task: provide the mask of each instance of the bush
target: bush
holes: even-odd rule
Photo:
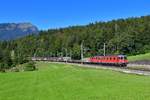
[[[11,66],[12,68],[16,67],[16,64],[13,63]]]
[[[36,70],[36,67],[34,62],[29,62],[25,65],[24,70],[25,71],[32,71]]]
[[[5,65],[2,63],[0,63],[0,72],[5,72]]]
[[[13,67],[11,70],[11,72],[19,72],[19,69],[17,67]]]
[[[8,65],[9,64],[4,63],[4,69],[8,69],[12,67]]]

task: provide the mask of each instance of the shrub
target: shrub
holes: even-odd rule
[[[11,68],[8,64],[4,63],[4,69],[7,69]]]
[[[5,65],[2,63],[0,63],[0,72],[5,72]]]
[[[25,64],[24,71],[32,71],[36,70],[36,67],[34,62],[27,62],[29,63]]]
[[[19,72],[19,69],[17,67],[13,67],[11,70],[11,72]]]
[[[16,64],[13,63],[11,66],[12,68],[16,67]]]

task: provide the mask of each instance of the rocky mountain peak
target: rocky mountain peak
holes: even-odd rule
[[[37,34],[39,32],[37,27],[36,26],[31,24],[32,23],[4,23],[0,24],[0,40],[7,40],[19,38],[30,34]]]

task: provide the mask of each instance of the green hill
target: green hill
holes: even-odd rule
[[[150,96],[150,85],[149,87],[150,81],[150,77],[145,76],[131,75],[121,73],[108,70],[99,70],[95,69],[81,68],[69,65],[58,64],[42,63],[38,63],[39,70],[34,72],[7,73],[5,74],[0,73],[0,100],[149,100]]]
[[[132,62],[133,61],[138,61],[149,60],[150,62],[150,53],[145,53],[147,54],[142,54],[134,56],[130,56],[129,55],[128,60]]]
[[[72,26],[64,28],[56,29],[50,29],[46,31],[41,31],[40,30],[39,35],[33,35],[29,36],[13,41],[9,41],[7,44],[4,40],[4,42],[0,43],[0,49],[5,50],[5,49],[9,51],[14,50],[15,50],[15,53],[16,57],[20,57],[21,60],[22,56],[26,57],[37,56],[59,56],[63,55],[66,56],[66,55],[70,56],[71,53],[72,58],[76,59],[80,59],[80,51],[81,43],[83,43],[83,46],[85,50],[84,56],[89,57],[103,54],[103,48],[104,42],[106,45],[106,52],[108,55],[111,54],[123,54],[130,55],[141,54],[149,51],[150,49],[150,38],[149,40],[150,34],[150,23],[149,25],[150,20],[150,16],[142,16],[140,17],[134,17],[123,19],[119,19],[106,22],[99,22],[91,23],[87,25],[79,26]]]

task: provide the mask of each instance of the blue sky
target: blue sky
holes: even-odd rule
[[[1,0],[0,3],[0,23],[15,22],[30,22],[36,25],[40,29],[45,29],[54,28],[65,27],[75,25],[83,25],[87,24],[91,22],[100,21],[106,21],[114,19],[132,17],[147,15],[150,15],[150,1],[148,0]]]

